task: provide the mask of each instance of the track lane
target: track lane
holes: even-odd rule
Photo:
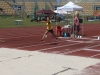
[[[9,33],[9,29],[6,30],[5,31],[1,29],[0,32],[2,34],[2,36],[0,36],[1,38],[6,38],[9,39],[10,37],[15,37],[13,40],[12,38],[10,40],[7,40],[7,42],[4,43],[0,43],[0,47],[19,48],[19,49],[23,50],[24,48],[25,50],[31,50],[31,51],[38,50],[38,51],[42,51],[42,52],[49,52],[49,53],[64,54],[64,55],[75,55],[75,56],[80,56],[81,57],[82,56],[82,57],[94,58],[97,59],[97,58],[100,59],[100,53],[96,51],[87,51],[85,50],[87,47],[88,49],[93,49],[93,50],[100,50],[100,48],[99,48],[100,46],[95,46],[95,45],[98,45],[99,42],[98,41],[91,40],[91,37],[90,36],[99,36],[100,35],[99,32],[100,32],[100,25],[95,25],[95,26],[94,25],[86,25],[84,27],[85,30],[84,30],[85,37],[89,37],[90,39],[88,39],[88,40],[86,39],[86,40],[82,41],[83,39],[74,39],[74,40],[72,40],[73,42],[71,42],[71,39],[64,39],[65,41],[61,43],[61,42],[59,42],[60,44],[57,44],[58,46],[55,47],[56,44],[50,45],[50,44],[46,44],[45,46],[42,44],[50,42],[52,39],[51,38],[48,38],[48,40],[47,39],[43,42],[40,43],[40,40],[41,38],[40,37],[43,35],[41,33],[44,33],[44,30],[42,29],[42,30],[40,30],[41,29],[41,27],[38,27],[36,29],[32,28],[27,29],[27,28],[24,29],[24,28],[19,28],[19,29],[11,29]],[[84,75],[85,74],[85,75],[90,75],[93,74],[93,75],[97,75],[100,74],[100,73],[99,71],[100,69],[99,66],[100,66],[100,63],[94,65],[92,65],[88,67],[83,70],[82,73],[79,74],[75,74],[75,75]],[[33,32],[37,31],[36,29],[39,29],[40,31],[37,32],[36,33]],[[32,37],[32,36],[30,36],[32,34],[37,36],[34,36],[35,38]],[[30,45],[35,45],[35,46],[30,47]],[[30,36],[29,38],[28,37],[27,38],[25,38],[26,36]],[[97,39],[97,37],[93,38],[92,39]],[[25,36],[23,41],[23,36]],[[70,42],[70,43],[65,43],[65,42]],[[22,39],[20,38],[19,37],[22,37]],[[92,33],[92,32],[95,32],[95,33]],[[15,38],[18,37],[18,39]],[[36,45],[39,45],[39,46],[36,46]],[[32,37],[31,39],[30,37]],[[40,46],[39,44],[41,44]],[[28,48],[27,46],[29,46]],[[36,47],[36,49],[34,47]],[[95,71],[94,73],[93,71]],[[55,40],[52,40],[55,41]],[[23,47],[23,48],[20,48]],[[15,32],[14,31],[15,30]],[[22,30],[20,31],[20,30]],[[38,36],[38,35],[40,35]],[[34,38],[32,39],[32,38]],[[51,40],[49,41],[49,40]],[[32,42],[32,41],[34,41]],[[27,43],[29,43],[27,44]],[[76,45],[76,44],[78,44]],[[92,46],[94,46],[92,47]],[[39,48],[39,47],[41,47]],[[45,29],[45,28],[44,28]],[[4,32],[4,33],[3,33]],[[25,34],[24,34],[25,33]],[[67,41],[66,41],[67,40]],[[25,46],[26,46],[26,47]],[[24,47],[25,47],[25,48]],[[58,47],[58,48],[57,47]]]

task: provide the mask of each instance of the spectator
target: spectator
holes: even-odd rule
[[[76,36],[80,35],[79,34],[80,28],[79,18],[79,14],[76,10],[74,20],[74,31]],[[72,28],[72,30],[73,30],[73,29]]]

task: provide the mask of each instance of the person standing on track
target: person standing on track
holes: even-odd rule
[[[52,22],[51,23],[50,17],[46,17],[46,24],[47,28],[41,40],[42,41],[44,40],[45,36],[48,36],[46,35],[50,32],[57,40],[57,36],[54,34]]]
[[[74,23],[74,27],[76,36],[80,35],[79,34],[80,29],[79,16],[79,12],[77,11],[75,12]]]

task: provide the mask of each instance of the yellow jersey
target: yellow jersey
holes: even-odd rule
[[[53,26],[51,21],[46,23],[47,26],[47,30],[49,30],[53,29]]]

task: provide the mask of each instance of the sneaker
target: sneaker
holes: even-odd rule
[[[40,40],[43,41],[43,39]]]

